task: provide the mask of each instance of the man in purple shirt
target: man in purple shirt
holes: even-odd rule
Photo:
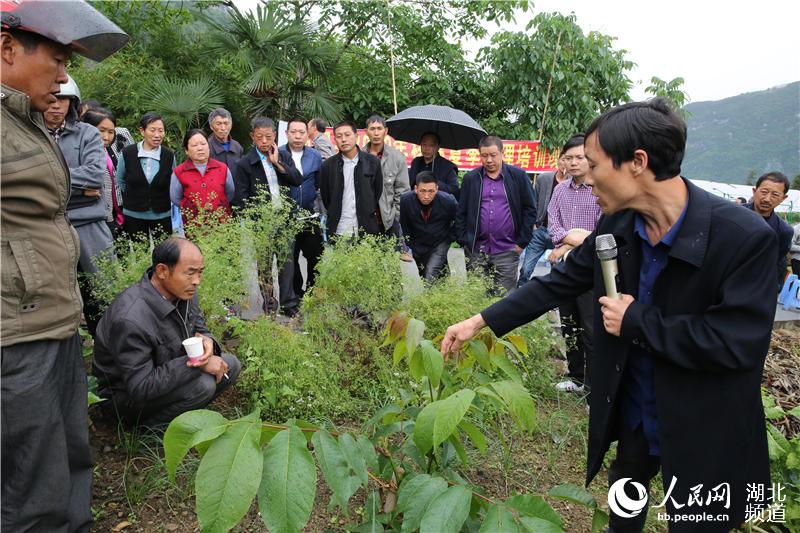
[[[555,248],[549,259],[554,263],[563,260],[568,252],[579,245],[595,228],[601,213],[596,197],[592,195],[592,186],[584,182],[589,170],[584,151],[584,134],[575,134],[567,141],[562,149],[562,155],[567,166],[568,179],[555,187],[548,208],[548,230]],[[588,372],[592,355],[593,305],[591,291],[587,291],[577,298],[559,307],[562,326],[562,333],[567,342],[568,377],[556,385],[556,390],[564,392],[583,392],[590,382]]]
[[[482,271],[489,275],[497,288],[502,287],[506,292],[515,287],[520,253],[527,246],[536,214],[534,194],[530,180],[522,169],[503,163],[503,143],[497,136],[488,136],[481,140],[479,147],[482,166],[467,173],[463,180],[456,222],[457,241],[464,247],[468,269]]]

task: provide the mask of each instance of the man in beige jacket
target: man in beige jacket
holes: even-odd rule
[[[0,171],[2,182],[1,266],[2,270],[2,474],[1,531],[88,531],[91,525],[91,489],[92,465],[88,439],[87,400],[87,379],[77,331],[82,306],[77,284],[76,265],[79,253],[78,237],[65,215],[70,189],[70,175],[64,158],[44,126],[41,113],[54,103],[61,84],[67,83],[66,64],[73,51],[99,62],[125,44],[129,36],[83,1],[45,3],[25,0],[2,3],[2,32],[0,36],[0,98],[2,102],[2,137]]]

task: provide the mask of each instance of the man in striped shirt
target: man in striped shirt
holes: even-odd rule
[[[555,248],[548,259],[554,263],[563,259],[569,251],[580,245],[583,241],[595,228],[601,214],[596,197],[592,195],[592,187],[584,182],[588,171],[588,164],[584,152],[584,134],[575,134],[567,141],[562,149],[562,155],[567,166],[568,179],[555,187],[548,208],[548,229]],[[593,303],[591,291],[587,291],[576,299],[559,307],[562,325],[562,333],[567,341],[568,379],[556,384],[556,390],[567,392],[583,392],[590,382],[588,371],[592,353],[592,325]]]

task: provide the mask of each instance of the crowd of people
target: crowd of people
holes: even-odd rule
[[[314,286],[315,270],[327,242],[379,234],[396,240],[398,259],[415,263],[426,283],[447,275],[448,252],[454,242],[463,248],[468,269],[489,277],[500,302],[448,329],[440,349],[445,357],[488,325],[498,337],[558,306],[564,335],[571,338],[566,379],[554,385],[559,392],[590,393],[588,483],[597,473],[612,441],[619,441],[608,483],[630,478],[646,488],[659,470],[686,493],[694,483],[731,485],[727,522],[703,526],[709,532],[740,524],[744,516],[744,485],[770,480],[759,385],[775,310],[776,287],[784,280],[790,251],[793,269],[800,270],[800,224],[793,231],[774,210],[786,197],[790,182],[778,171],[759,177],[751,200],[740,207],[706,193],[679,175],[686,142],[686,125],[662,99],[617,106],[563,144],[556,171],[539,175],[534,183],[523,170],[503,162],[503,140],[490,134],[479,142],[481,166],[459,178],[457,167],[439,154],[440,137],[433,131],[420,136],[421,155],[406,166],[405,157],[388,143],[385,118],[373,114],[364,124],[369,142],[359,147],[356,123],[345,120],[334,125],[332,145],[323,119],[291,118],[286,129],[286,144],[277,146],[278,128],[268,116],[251,118],[249,151],[231,137],[232,117],[226,109],[210,110],[207,131],[191,128],[183,138],[184,161],[165,145],[166,126],[158,112],[146,112],[138,123],[138,142],[99,101],[85,100],[64,67],[73,50],[99,61],[125,44],[127,35],[87,4],[77,1],[56,6],[75,28],[91,27],[86,35],[56,33],[40,19],[35,2],[3,6],[2,44],[2,317],[2,531],[86,531],[90,528],[91,460],[88,443],[85,369],[77,333],[82,313],[95,344],[92,366],[121,420],[160,428],[185,411],[204,407],[237,380],[242,364],[209,333],[197,297],[206,260],[193,242],[173,234],[176,208],[184,225],[193,224],[201,210],[217,212],[225,222],[253,202],[290,203],[298,216],[318,216],[323,222],[296,235],[292,257],[279,267],[279,311],[290,317],[298,314],[300,297]],[[100,254],[112,254],[119,236],[153,239],[152,263],[138,282],[122,292],[102,314],[81,273],[93,273]],[[609,297],[595,248],[598,234],[615,237],[619,250],[618,298]],[[612,515],[609,531],[641,531],[647,512],[632,517]],[[535,276],[536,264],[550,249],[551,275]],[[301,253],[307,264],[305,278],[300,268]],[[196,354],[188,348],[193,340],[201,346]]]

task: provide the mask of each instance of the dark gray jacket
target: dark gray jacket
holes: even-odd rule
[[[188,301],[178,301],[176,305],[164,299],[151,283],[152,270],[148,269],[139,282],[122,292],[111,304],[99,322],[94,347],[94,373],[97,377],[104,395],[121,393],[137,406],[143,406],[150,400],[164,395],[178,387],[195,379],[202,370],[186,366],[188,358],[182,345],[183,340],[199,333],[213,338],[206,326],[196,296]],[[215,353],[220,354],[220,345],[215,341]]]
[[[549,202],[551,198],[553,190],[553,180],[555,175],[555,171],[540,173],[536,178],[534,187],[537,204],[537,209],[536,226],[543,226],[547,216]]]

